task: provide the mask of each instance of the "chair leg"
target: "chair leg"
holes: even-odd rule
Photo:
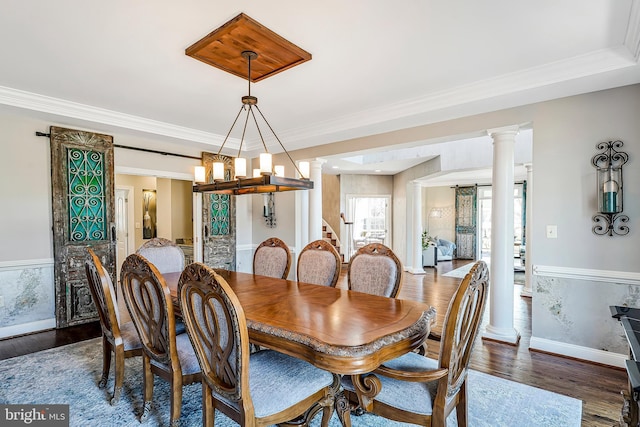
[[[153,393],[153,374],[151,370],[151,366],[149,357],[143,354],[143,392],[144,400],[143,409],[142,413],[140,417],[140,422],[144,422],[148,417],[150,413],[151,409]]]
[[[110,368],[111,358],[111,354],[112,350],[111,345],[103,334],[102,340],[103,352],[103,365],[102,376],[98,384],[99,388],[104,388],[107,384]]]
[[[459,399],[456,409],[457,418],[459,427],[467,427],[468,423],[467,414],[467,397],[466,380],[462,385],[458,393]]]
[[[122,346],[118,346],[114,349],[115,357],[115,380],[113,397],[110,401],[111,405],[115,405],[118,401],[120,397],[121,392],[124,378],[124,361],[125,357],[124,353],[124,349]]]
[[[171,407],[170,414],[171,418],[170,427],[179,427],[180,421],[182,398],[182,377],[181,373],[172,372],[171,389]]]
[[[203,378],[202,383],[203,409],[203,427],[214,427],[215,421],[215,411],[213,405],[213,398],[211,389],[207,385],[205,380]]]

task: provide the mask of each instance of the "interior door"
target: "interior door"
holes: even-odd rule
[[[116,256],[117,274],[116,278],[120,278],[120,269],[122,264],[129,253],[129,234],[128,213],[129,207],[128,205],[129,189],[118,188],[115,195],[116,213]]]
[[[236,260],[236,243],[235,200],[236,196],[210,193],[204,193],[202,199],[202,218],[203,260],[205,264],[213,268],[221,268],[229,270],[235,270]],[[232,161],[230,157],[208,153],[203,153],[203,163],[205,167],[207,182],[212,182],[212,163],[221,160],[225,163],[225,179],[230,181],[233,171]]]
[[[455,196],[455,204],[456,220],[455,224],[456,244],[456,258],[461,259],[476,259],[476,216],[477,205],[476,207],[477,187],[473,186],[471,187],[456,187]]]
[[[115,275],[115,246],[113,152],[113,140],[111,136],[55,127],[51,127],[50,134],[52,178],[53,240],[57,327],[60,328],[95,320],[97,315],[88,286],[84,265],[88,247],[92,248],[101,260],[105,268],[113,279]]]

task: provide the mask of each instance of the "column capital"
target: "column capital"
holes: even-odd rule
[[[509,134],[517,135],[519,133],[519,129],[520,129],[518,125],[509,125],[511,126],[506,126],[497,128],[487,129],[487,133],[488,135],[493,137],[494,135]]]

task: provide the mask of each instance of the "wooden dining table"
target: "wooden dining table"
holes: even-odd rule
[[[427,339],[436,314],[434,308],[419,302],[378,296],[347,290],[246,273],[223,270],[215,270],[227,282],[236,294],[244,310],[250,339],[253,344],[273,349],[307,361],[316,366],[336,374],[352,375],[370,372],[385,362],[415,349]],[[177,307],[177,290],[180,272],[163,274]],[[349,407],[342,402],[335,407],[344,426],[350,426]]]

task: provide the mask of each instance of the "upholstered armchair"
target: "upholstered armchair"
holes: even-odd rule
[[[402,265],[400,261],[391,249],[382,244],[376,243],[371,243],[359,249],[351,258],[348,267],[348,288],[352,290],[377,295],[395,298],[400,291],[402,276]]]
[[[333,375],[302,360],[273,350],[264,350],[250,354],[248,330],[243,308],[234,292],[224,279],[202,263],[192,263],[182,273],[178,286],[179,301],[189,335],[202,370],[203,426],[214,426],[215,410],[220,411],[242,426],[268,426],[282,423],[295,419],[295,425],[307,426],[315,414],[322,408],[322,427],[327,427],[333,411],[335,387],[339,386]]]
[[[457,246],[452,242],[444,239],[437,239],[436,243],[437,249],[437,261],[443,261],[452,260],[454,256],[454,252]]]
[[[396,421],[427,426],[445,427],[447,417],[455,409],[459,427],[467,426],[467,385],[466,381],[471,351],[479,329],[486,302],[489,283],[489,275],[487,265],[479,260],[461,282],[448,308],[445,318],[439,356],[438,360],[431,359],[417,353],[411,352],[385,363],[371,374],[348,376],[343,377],[342,382],[346,394],[350,401],[358,405],[364,410]]]
[[[324,240],[317,240],[306,245],[300,253],[297,264],[297,273],[298,281],[308,283],[326,286],[335,287],[341,271],[341,266],[342,262],[339,254],[333,245]]]
[[[99,258],[92,249],[88,249],[89,256],[85,263],[85,270],[94,304],[97,310],[102,331],[103,357],[103,370],[101,379],[99,383],[99,388],[105,388],[109,374],[112,354],[114,355],[115,380],[113,396],[110,400],[111,405],[116,404],[120,396],[124,378],[125,358],[142,355],[142,346],[133,322],[121,322],[114,286],[109,274],[105,270]]]

